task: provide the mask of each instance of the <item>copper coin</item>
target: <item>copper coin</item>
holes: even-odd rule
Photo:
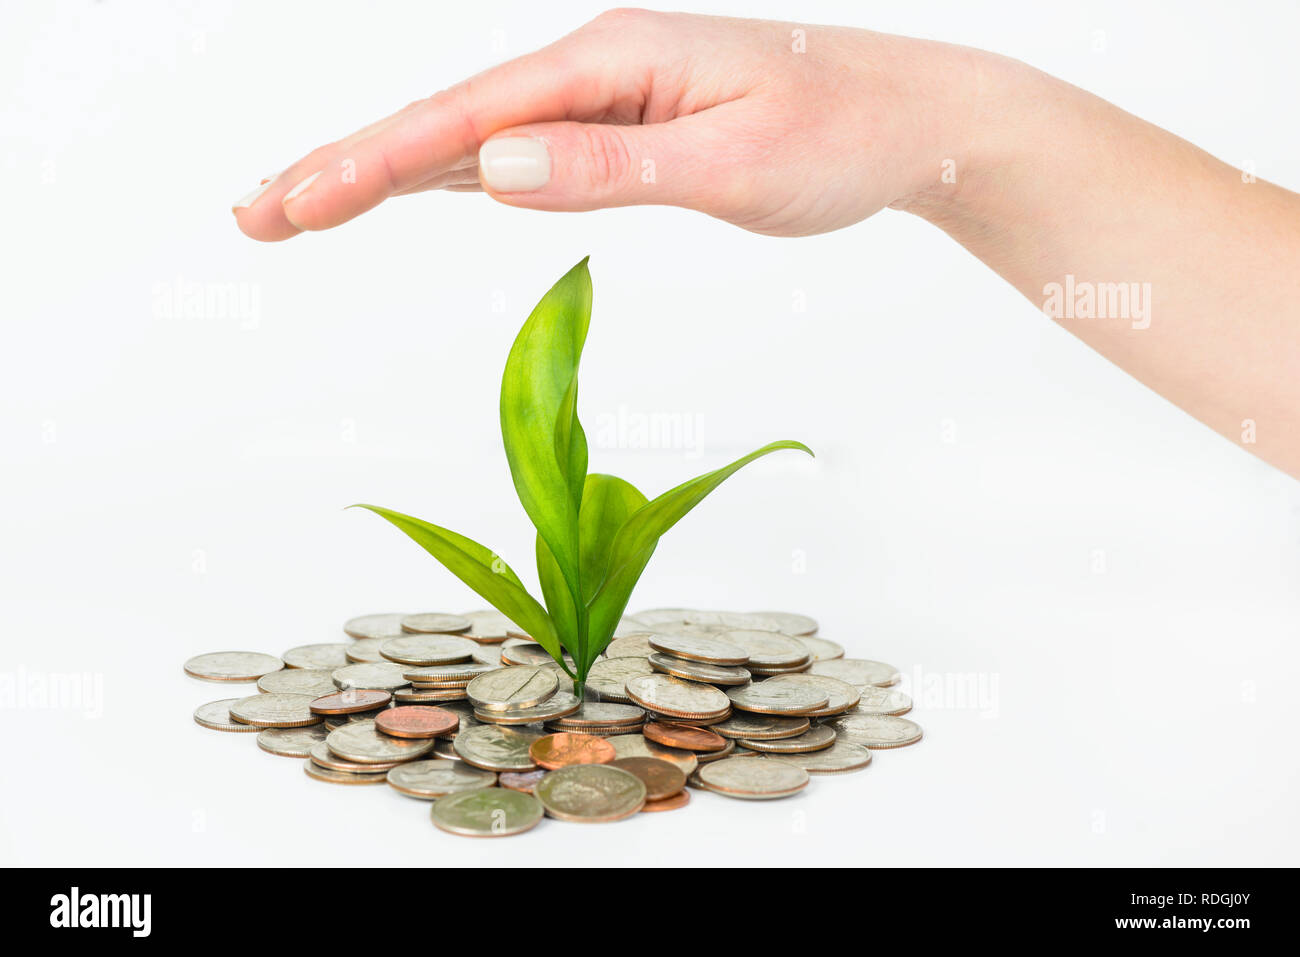
[[[647,801],[655,801],[665,799],[682,791],[686,783],[686,774],[679,766],[661,759],[646,757],[628,757],[615,760],[612,765],[634,774],[646,785]]]
[[[310,703],[311,711],[318,714],[347,714],[375,709],[387,705],[392,697],[390,692],[377,690],[350,689],[317,697]]]
[[[529,793],[533,793],[535,786],[549,772],[544,769],[525,772],[504,772],[498,775],[498,783],[500,787]]]
[[[676,794],[662,799],[649,801],[641,808],[642,813],[673,810],[685,807],[690,801],[690,792],[684,789]]]
[[[580,733],[560,732],[540,737],[530,745],[529,755],[537,765],[545,769],[552,770],[573,765],[588,764],[607,764],[615,760],[616,754],[614,748],[604,738]]]
[[[726,748],[726,739],[720,735],[703,727],[667,722],[649,722],[642,729],[643,735],[648,739],[663,745],[691,751],[703,751],[707,752],[720,751]]]
[[[431,738],[457,731],[460,719],[456,714],[437,707],[413,705],[405,705],[379,712],[375,719],[375,726],[378,731],[392,736],[404,738]]]

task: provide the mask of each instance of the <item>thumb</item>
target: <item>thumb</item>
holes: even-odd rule
[[[480,147],[478,162],[479,180],[485,191],[506,205],[556,211],[583,211],[608,207],[647,204],[686,206],[719,215],[713,208],[717,195],[713,187],[718,151],[710,148],[709,125],[701,123],[702,113],[664,123],[638,126],[560,122],[534,124],[498,131]]]

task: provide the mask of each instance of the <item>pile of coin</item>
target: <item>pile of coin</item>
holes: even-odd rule
[[[267,753],[304,759],[304,772],[313,779],[340,784],[386,784],[403,795],[432,802],[432,822],[447,833],[500,837],[529,830],[547,816],[562,821],[603,822],[686,806],[693,788],[744,800],[780,799],[803,791],[813,775],[842,774],[867,768],[875,751],[910,745],[921,739],[921,727],[901,716],[911,710],[911,698],[896,689],[898,670],[879,661],[846,658],[843,646],[816,635],[817,621],[794,613],[653,609],[624,617],[612,641],[592,667],[580,697],[573,688],[571,659],[560,664],[498,611],[366,615],[344,623],[347,641],[299,646],[278,657],[255,652],[220,652],[196,656],[185,663],[186,674],[210,682],[256,682],[258,694],[204,703],[193,714],[198,725],[224,732],[257,732],[257,743]]]

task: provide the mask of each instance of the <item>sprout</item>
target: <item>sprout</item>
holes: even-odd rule
[[[650,501],[629,482],[611,475],[588,472],[588,442],[577,415],[578,367],[590,319],[592,286],[585,258],[549,290],[523,325],[508,356],[502,382],[500,412],[503,441],[518,497],[537,530],[536,559],[545,607],[528,592],[514,571],[491,550],[448,529],[381,507],[362,505],[393,523],[541,645],[574,680],[575,693],[581,694],[591,665],[610,642],[634,588],[662,535],[728,477],[751,461],[779,449],[795,449],[812,454],[804,444],[789,440],[771,443],[719,469],[691,479]]]

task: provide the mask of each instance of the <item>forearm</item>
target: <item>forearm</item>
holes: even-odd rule
[[[1300,196],[1261,181],[1255,181],[1184,141],[1074,87],[1013,62],[979,54],[972,100],[957,103],[950,127],[961,134],[951,145],[950,177],[936,168],[933,184],[897,204],[941,227],[1085,343],[1220,433],[1294,475],[1300,475]]]

